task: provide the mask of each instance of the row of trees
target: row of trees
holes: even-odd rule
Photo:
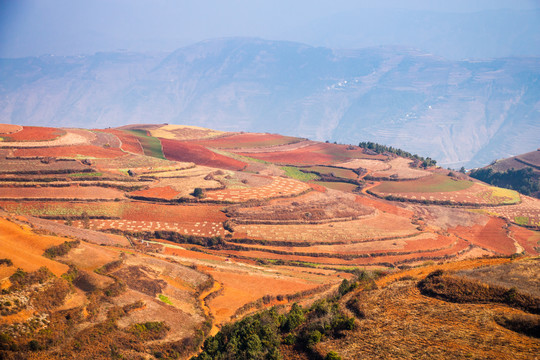
[[[532,168],[529,167],[517,170],[510,169],[501,172],[495,171],[491,168],[483,168],[471,171],[470,176],[495,186],[507,188],[515,190],[525,195],[529,195],[538,196],[538,192],[540,191],[540,176],[536,174]]]
[[[420,156],[416,154],[412,154],[408,152],[401,149],[372,142],[360,142],[358,146],[365,149],[368,149],[380,154],[386,152],[398,155],[399,156],[409,158],[421,162],[421,166],[425,168],[428,167],[435,166],[437,161],[428,157],[426,158]]]

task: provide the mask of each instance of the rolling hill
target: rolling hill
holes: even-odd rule
[[[221,131],[196,126],[143,124],[103,129],[60,128],[2,124],[0,128],[0,310],[0,357],[5,358],[165,358],[216,357],[225,350],[233,359],[282,354],[284,358],[322,358],[332,351],[351,359],[361,345],[366,355],[391,356],[419,355],[422,350],[410,338],[424,337],[435,357],[492,356],[496,351],[525,359],[540,346],[534,336],[538,297],[534,290],[540,246],[540,201],[511,190],[495,187],[466,176],[388,152],[379,153],[357,146],[328,143],[277,134]],[[432,314],[440,322],[459,320],[459,325],[450,327],[444,338],[455,343],[453,348],[438,341]],[[387,329],[402,346],[397,350],[383,344],[380,329]],[[504,342],[483,341],[486,328]],[[423,325],[397,320],[416,316]],[[438,299],[460,303],[451,306]],[[480,302],[472,307],[461,302]],[[429,274],[443,268],[447,273]],[[226,343],[236,337],[236,346]]]

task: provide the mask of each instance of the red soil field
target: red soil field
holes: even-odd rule
[[[165,247],[164,253],[186,258],[200,260],[207,260],[224,261],[223,257],[220,257],[200,252],[177,248]],[[161,240],[155,240],[158,242],[166,244],[169,243],[176,245],[179,245],[167,241]]]
[[[512,236],[521,247],[525,250],[527,254],[531,255],[532,254],[537,254],[540,252],[535,248],[539,245],[540,239],[540,233],[529,230],[522,227],[516,226],[511,226],[510,230]]]
[[[100,131],[109,133],[117,136],[122,143],[121,149],[127,152],[130,152],[135,154],[144,155],[143,149],[139,141],[135,136],[127,134],[121,130],[109,129],[103,130],[97,129],[94,131]]]
[[[308,183],[308,184],[313,190],[324,193],[327,191],[327,188],[321,185],[313,183]]]
[[[266,147],[287,144],[301,140],[302,139],[274,134],[244,133],[246,134],[237,134],[218,138],[210,140],[205,140],[197,141],[197,144],[208,147],[232,149],[237,148]]]
[[[5,141],[19,142],[26,141],[47,141],[52,140],[66,133],[65,131],[57,128],[40,127],[28,126],[24,126],[22,130],[4,137]]]
[[[0,198],[5,198],[18,199],[25,198],[46,199],[50,198],[69,199],[110,199],[123,198],[123,192],[113,188],[107,188],[92,186],[85,187],[73,186],[67,187],[49,187],[45,189],[41,188],[16,188],[4,187],[0,188]]]
[[[370,198],[366,196],[357,196],[355,201],[363,205],[374,207],[379,210],[392,214],[405,217],[412,217],[414,213],[410,210],[405,209],[394,205],[387,201],[374,199],[375,198]]]
[[[160,138],[163,150],[163,153],[168,160],[187,162],[192,162],[196,164],[230,170],[241,170],[248,165],[245,163],[213,152],[200,145],[168,139]]]
[[[321,143],[285,152],[248,153],[240,153],[238,154],[262,160],[281,164],[302,165],[327,165],[332,164],[333,156],[326,154],[320,152],[329,146],[327,144]]]
[[[182,221],[187,222],[202,222],[206,221],[215,222],[222,222],[228,219],[224,213],[220,211],[223,207],[222,205],[173,205],[152,204],[141,202],[130,202],[123,210],[121,217],[126,220],[147,221],[178,222]]]
[[[301,165],[329,165],[344,162],[356,158],[364,158],[373,159],[386,158],[382,155],[372,156],[366,155],[362,149],[347,150],[348,146],[325,143],[316,143],[316,144],[288,151],[275,151],[251,153],[238,153],[242,155],[280,164]]]
[[[124,152],[117,148],[107,148],[91,145],[77,145],[73,146],[54,147],[40,148],[24,148],[15,150],[13,155],[23,157],[45,156],[56,157],[69,157],[84,156],[98,158],[116,158],[127,155]]]
[[[128,194],[132,196],[137,196],[151,198],[156,198],[168,200],[172,200],[181,193],[177,191],[170,186],[165,186],[163,187],[157,187],[144,190],[135,191]]]
[[[485,226],[475,225],[468,227],[458,226],[448,230],[448,231],[468,240],[472,243],[486,249],[491,250],[499,254],[510,255],[516,253],[516,248],[513,241],[508,234],[506,227],[507,224],[505,220],[497,218],[491,217]]]

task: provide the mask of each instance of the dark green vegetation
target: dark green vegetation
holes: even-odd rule
[[[340,307],[340,301],[344,295],[360,287],[367,289],[377,288],[373,280],[381,274],[362,271],[355,271],[356,277],[352,280],[343,280],[335,295],[328,298],[315,301],[309,308],[305,308],[295,303],[287,313],[275,307],[245,318],[235,323],[225,325],[216,336],[208,338],[204,343],[202,353],[192,359],[197,360],[220,359],[282,359],[280,348],[284,346],[291,346],[297,351],[306,353],[309,358],[320,359],[341,359],[337,353],[331,352],[325,356],[318,353],[314,346],[323,340],[342,337],[345,331],[354,329],[355,319],[346,315]]]
[[[381,154],[386,152],[395,154],[402,157],[409,158],[414,160],[418,160],[423,168],[434,166],[436,165],[436,160],[434,160],[429,157],[425,158],[420,156],[416,154],[412,154],[403,150],[390,146],[382,145],[377,143],[371,142],[360,142],[358,146],[362,148],[370,150],[375,152]]]
[[[495,186],[506,188],[518,191],[523,194],[539,197],[540,193],[540,177],[532,168],[528,167],[526,168],[517,170],[511,169],[500,172],[495,171],[491,168],[483,168],[471,171],[469,175],[472,177],[480,180]]]
[[[80,240],[75,240],[73,241],[66,241],[63,243],[59,245],[55,246],[53,246],[45,250],[44,256],[51,259],[56,257],[66,255],[72,248],[76,247],[80,244]]]
[[[161,159],[165,159],[159,139],[148,135],[147,130],[135,129],[133,130],[122,130],[128,133],[137,137],[143,149],[145,155],[155,157]]]

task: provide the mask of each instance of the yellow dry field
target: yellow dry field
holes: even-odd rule
[[[374,169],[372,176],[379,178],[385,178],[396,177],[399,179],[415,179],[423,177],[432,175],[429,171],[422,170],[409,167],[412,162],[410,159],[398,157],[388,162],[390,169],[379,171]]]
[[[372,172],[389,170],[391,167],[388,161],[384,161],[364,159],[354,159],[343,163],[337,164],[335,166],[356,170],[354,169],[362,168],[366,169]]]
[[[70,239],[53,236],[40,235],[33,233],[30,228],[21,226],[0,217],[0,258],[7,258],[12,260],[13,264],[13,268],[21,268],[25,271],[34,271],[43,266],[45,266],[58,277],[68,270],[68,266],[41,256],[46,249],[52,246],[60,244]]]
[[[156,129],[148,130],[152,136],[157,137],[168,139],[185,140],[206,139],[218,136],[224,134],[224,132],[200,127],[195,126],[181,125],[166,125]]]

